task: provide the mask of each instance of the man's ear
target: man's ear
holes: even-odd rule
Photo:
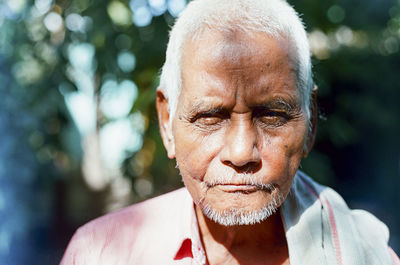
[[[158,117],[161,136],[169,158],[171,159],[175,158],[175,146],[174,139],[172,131],[172,123],[169,122],[170,117],[168,109],[168,101],[164,95],[160,90],[157,91],[156,104],[156,108]]]
[[[308,135],[306,145],[303,152],[303,157],[307,157],[308,154],[311,150],[313,146],[315,141],[317,124],[318,117],[318,113],[317,96],[318,87],[315,85],[313,90],[312,93],[310,105],[310,113],[311,117],[310,118],[309,125],[310,127],[308,131]]]

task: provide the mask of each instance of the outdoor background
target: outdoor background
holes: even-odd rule
[[[183,0],[0,0],[0,264],[58,264],[68,242],[76,228],[91,219],[124,206],[183,186],[173,161],[168,160],[159,136],[154,104],[159,70],[164,60],[168,31],[176,16],[187,3]],[[366,209],[372,212],[387,224],[391,231],[391,247],[400,254],[400,92],[399,88],[400,60],[400,0],[291,0],[307,26],[312,50],[315,80],[319,88],[320,120],[315,148],[308,158],[302,162],[302,169],[322,183],[333,187],[340,192],[351,207]]]

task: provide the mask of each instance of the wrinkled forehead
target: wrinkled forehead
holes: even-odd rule
[[[272,67],[279,67],[286,63],[295,71],[297,77],[297,65],[291,52],[292,50],[289,39],[281,35],[273,36],[265,32],[255,31],[250,31],[239,29],[231,29],[219,30],[207,28],[187,39],[182,45],[181,70],[181,75],[184,79],[185,73],[188,69],[188,65],[201,65],[206,63],[210,66],[214,66],[219,69],[231,70],[240,69],[248,65],[256,64],[265,65]],[[268,61],[261,61],[265,55],[276,54]],[[211,71],[216,69],[208,69]],[[276,65],[269,65],[273,63]]]
[[[236,77],[242,72],[241,81],[249,81],[268,75],[268,72],[282,72],[283,75],[288,68],[292,75],[296,75],[295,66],[291,59],[289,44],[285,38],[274,37],[264,32],[250,32],[239,30],[220,31],[208,29],[195,37],[189,39],[184,43],[181,63],[182,67],[181,73],[183,84],[183,90],[185,90],[185,80],[199,74],[199,72],[206,72],[207,75],[224,76],[228,73],[236,73]]]
[[[286,55],[290,51],[289,46],[289,41],[284,37],[280,35],[274,36],[264,32],[239,29],[212,29],[206,28],[190,37],[186,38],[186,40],[183,44],[182,58],[184,59],[188,54],[192,61],[194,55],[198,58],[205,58],[223,62],[240,64],[241,62],[236,60],[239,58],[248,58],[255,57],[262,54],[267,54],[275,47],[271,47],[271,38],[277,41],[281,47],[281,51]]]
[[[288,45],[284,39],[277,39],[262,32],[257,32],[250,34],[243,32],[226,32],[210,31],[203,34],[201,38],[193,39],[185,43],[185,51],[182,62],[182,92],[179,99],[188,106],[192,104],[192,99],[201,100],[205,97],[212,97],[227,105],[232,104],[237,100],[248,102],[259,103],[274,95],[289,95],[298,99],[296,79],[296,74],[290,62]]]

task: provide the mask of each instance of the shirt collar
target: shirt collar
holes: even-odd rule
[[[186,188],[184,188],[184,195],[182,199],[182,206],[179,210],[181,216],[180,221],[181,232],[175,245],[176,246],[176,250],[173,257],[174,260],[181,260],[185,258],[192,258],[196,263],[194,264],[206,264],[206,258],[204,250],[201,242],[199,229],[196,215],[193,200]]]

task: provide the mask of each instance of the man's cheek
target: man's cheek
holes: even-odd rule
[[[197,159],[204,157],[206,161],[210,158],[215,157],[220,149],[224,137],[219,134],[203,134],[187,133],[181,136],[183,141],[180,141],[180,146],[183,151],[183,154],[187,156],[197,156]]]
[[[182,152],[177,154],[177,163],[182,175],[183,175],[187,178],[193,180],[201,181],[204,177],[205,173],[207,170],[207,163],[205,162],[204,161],[206,157],[199,152],[199,149],[193,148],[192,151],[188,151]]]
[[[294,137],[284,136],[282,137],[278,137],[270,140],[268,145],[264,145],[263,150],[263,156],[265,161],[273,168],[278,171],[285,169],[288,173],[292,173],[294,167],[296,171],[303,153],[303,142],[301,137]]]

